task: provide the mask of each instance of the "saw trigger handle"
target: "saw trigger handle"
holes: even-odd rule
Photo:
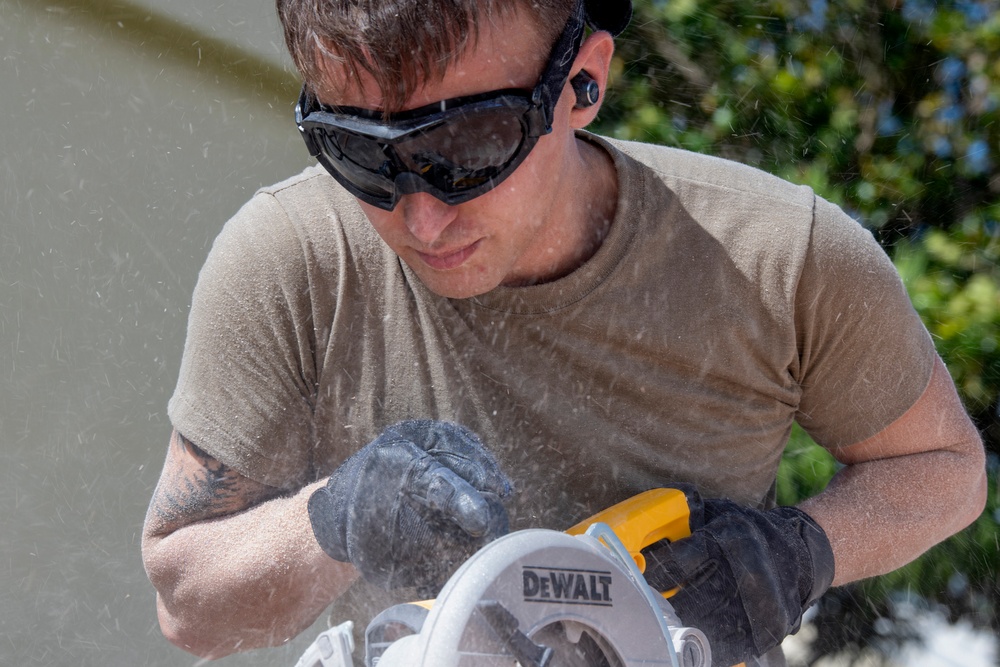
[[[641,493],[602,511],[566,530],[569,535],[583,535],[590,525],[598,522],[607,524],[620,539],[641,572],[645,571],[645,559],[640,550],[664,539],[674,541],[691,535],[689,506],[684,492],[670,488],[658,488]]]

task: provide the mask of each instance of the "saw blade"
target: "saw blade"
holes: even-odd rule
[[[625,667],[606,641],[590,629],[577,623],[565,622],[556,622],[543,627],[531,637],[532,641],[553,649],[553,657],[548,667]]]

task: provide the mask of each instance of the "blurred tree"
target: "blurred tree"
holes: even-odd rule
[[[858,655],[872,646],[888,646],[912,634],[902,617],[890,615],[899,591],[909,591],[981,626],[1000,628],[1000,509],[997,490],[1000,441],[1000,122],[1000,0],[635,0],[635,20],[618,42],[609,95],[596,129],[606,135],[672,145],[738,160],[810,186],[867,225],[893,257],[919,313],[930,331],[991,451],[989,507],[977,523],[900,571],[826,597],[818,615],[817,654],[845,651]],[[835,470],[836,462],[798,430],[787,448],[779,481],[779,501],[790,504],[821,489]]]

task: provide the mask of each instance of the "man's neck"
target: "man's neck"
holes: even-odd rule
[[[546,283],[567,276],[587,262],[598,250],[609,233],[617,208],[617,175],[613,160],[604,149],[584,139],[576,138],[577,153],[573,154],[571,166],[564,178],[563,196],[561,201],[554,202],[548,213],[556,220],[548,232],[550,244],[543,244],[551,256],[551,261],[544,270],[535,272],[531,277],[515,278],[504,282],[504,286],[515,287]]]

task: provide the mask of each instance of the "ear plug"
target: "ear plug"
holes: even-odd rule
[[[599,84],[585,71],[581,71],[571,79],[571,85],[574,91],[576,98],[576,108],[583,109],[592,106],[598,102],[600,98]]]

